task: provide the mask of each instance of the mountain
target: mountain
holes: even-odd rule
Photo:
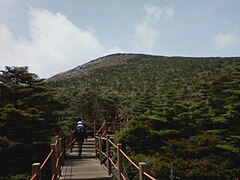
[[[239,89],[240,79],[240,57],[206,57],[202,58],[186,57],[171,57],[134,54],[114,54],[94,60],[88,63],[50,78],[47,82],[48,86],[55,89],[54,94],[56,98],[68,106],[67,111],[62,112],[62,116],[75,122],[80,118],[86,121],[115,121],[124,118],[129,120],[129,125],[114,137],[116,142],[121,142],[127,153],[132,155],[132,159],[136,162],[147,162],[150,174],[159,179],[169,179],[170,165],[172,161],[175,178],[182,179],[233,179],[240,176],[240,169],[239,165],[240,159],[240,123],[239,119],[240,115],[240,93]],[[133,179],[139,175],[128,168],[129,179]]]
[[[113,55],[108,55],[91,61],[87,63],[80,66],[78,66],[70,70],[55,75],[48,79],[47,81],[59,81],[63,80],[70,79],[80,78],[96,72],[97,70],[102,69],[110,69],[114,67],[119,67],[135,65],[138,66],[143,66],[147,63],[153,64],[160,68],[158,69],[167,68],[173,68],[172,70],[175,68],[181,68],[184,66],[192,65],[195,66],[195,65],[203,67],[204,65],[211,64],[217,62],[223,62],[217,65],[221,66],[220,64],[224,65],[230,63],[227,61],[232,60],[240,59],[237,57],[226,58],[218,57],[206,57],[202,58],[198,57],[176,57],[158,56],[142,54],[111,54]],[[178,67],[179,64],[182,67]],[[194,62],[192,64],[192,61],[196,61]]]
[[[141,58],[161,57],[165,57],[163,56],[158,56],[139,54],[111,54],[113,55],[108,55],[104,57],[101,57],[97,59],[91,61],[87,63],[62,73],[60,73],[48,79],[48,81],[54,81],[71,78],[80,77],[81,77],[97,69],[114,66],[126,64],[130,63],[131,59],[134,59],[138,57]]]
[[[223,69],[230,68],[235,68],[239,62],[239,57],[232,58],[212,57],[199,58],[189,57],[176,57],[156,56],[140,54],[113,54],[90,61],[90,62],[65,72],[56,75],[48,79],[47,81],[57,87],[62,88],[66,87],[74,94],[78,93],[77,91],[87,88],[98,89],[98,92],[112,90],[122,93],[136,93],[147,89],[151,87],[156,90],[157,88],[157,94],[163,91],[168,91],[170,87],[179,86],[180,90],[184,86],[191,86],[195,83],[199,83],[199,80],[203,78],[203,76],[215,76],[219,73],[221,74]]]
[[[218,57],[206,57],[202,58],[188,57],[174,57],[158,56],[139,54],[113,54],[93,60],[83,65],[62,73],[56,75],[48,79],[47,82],[50,86],[56,89],[56,96],[62,99],[63,102],[68,103],[72,110],[75,103],[78,99],[82,97],[82,100],[91,94],[92,94],[92,101],[100,101],[101,97],[110,96],[112,99],[120,97],[122,102],[131,101],[131,108],[128,107],[121,104],[118,108],[119,113],[123,113],[124,109],[132,110],[140,97],[147,94],[154,99],[163,99],[168,96],[172,96],[178,98],[181,96],[191,97],[197,94],[202,94],[211,89],[211,84],[223,76],[230,76],[230,74],[238,70],[240,59],[239,57],[226,58]],[[100,104],[93,104],[97,102],[91,102],[95,108],[99,108]],[[99,115],[100,111],[93,116]],[[236,77],[232,75],[233,81]],[[85,117],[89,118],[89,114]]]

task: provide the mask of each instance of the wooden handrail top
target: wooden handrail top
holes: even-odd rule
[[[76,140],[76,138],[75,138],[71,141],[73,142],[69,142],[71,143],[66,146],[68,148],[72,146]]]
[[[102,124],[102,125],[98,131],[97,130],[97,134],[102,130],[106,123],[106,122],[105,120]]]
[[[124,121],[120,122],[110,121],[102,121],[103,122],[96,121],[84,121],[83,124],[89,124],[93,125],[91,124],[102,125],[103,123],[104,122],[106,122],[106,124],[118,124],[118,125],[122,124],[126,124],[128,122]]]
[[[116,146],[110,139],[108,139],[109,143],[116,148],[117,148],[117,144]]]
[[[53,149],[52,149],[46,158],[42,165],[41,164],[40,170],[42,170],[51,156],[53,153]]]
[[[156,179],[148,174],[149,173],[144,172],[142,173],[150,179],[153,180],[158,180]]]
[[[99,137],[103,140],[107,140],[107,138],[105,137]]]
[[[106,122],[106,124],[114,124],[119,125],[126,124],[128,122],[123,122],[125,121],[121,122]]]
[[[56,175],[54,173],[51,180],[54,180]]]
[[[34,180],[37,176],[37,173],[35,173],[31,178],[30,180]]]
[[[126,179],[123,174],[124,173],[121,173],[121,177],[125,180],[126,180]]]
[[[111,158],[109,159],[111,163],[118,172],[118,168]]]
[[[124,153],[122,149],[119,149],[120,152],[124,158],[138,170],[140,171],[140,167],[135,163]],[[119,171],[118,168],[111,158],[105,153],[100,149],[96,147],[96,150],[101,154],[106,157],[107,157],[110,162],[114,167],[117,171]],[[113,143],[109,138],[99,136],[95,136],[95,138],[104,140],[108,142],[108,144],[109,142],[111,146],[117,149],[119,147]],[[153,177],[147,173],[148,172],[143,171],[143,175],[150,179],[151,180],[155,180],[157,179]],[[121,175],[120,173],[122,179],[126,179],[126,178],[122,172]]]
[[[106,157],[107,157],[107,154],[101,151],[102,154]]]
[[[140,168],[127,156],[121,149],[120,151],[125,158],[134,166],[135,166],[135,169],[136,167],[139,171]]]

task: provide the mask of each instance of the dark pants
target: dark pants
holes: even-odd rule
[[[78,154],[80,158],[82,153],[82,149],[83,143],[85,141],[78,141]]]

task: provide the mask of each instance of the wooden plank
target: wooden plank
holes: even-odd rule
[[[101,165],[99,165],[99,161],[97,159],[91,158],[84,158],[80,159],[70,159],[66,160],[65,164],[62,170],[62,175],[60,179],[61,180],[65,180],[72,179],[76,180],[77,179],[81,180],[86,179],[112,179],[112,176],[108,175],[108,174],[105,167]]]
[[[108,175],[108,173],[106,169],[107,168],[102,165],[101,166],[99,160],[95,159],[94,156],[95,155],[94,146],[90,149],[89,144],[91,144],[94,139],[89,139],[86,147],[83,146],[83,149],[82,158],[78,157],[77,149],[76,145],[74,145],[73,152],[67,154],[67,159],[65,160],[63,168],[62,168],[60,180],[111,180],[113,179],[112,175]]]

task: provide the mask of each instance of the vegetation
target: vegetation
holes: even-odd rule
[[[28,176],[23,173],[29,171],[32,162],[41,161],[46,155],[51,136],[62,131],[67,131],[69,126],[80,118],[86,121],[94,120],[99,121],[105,120],[116,121],[124,118],[129,120],[129,125],[115,136],[115,141],[123,143],[124,149],[135,162],[143,161],[147,162],[150,174],[160,179],[169,179],[171,169],[169,164],[173,163],[173,174],[175,179],[232,179],[240,176],[240,119],[240,58],[199,58],[169,57],[131,54],[117,54],[104,57],[55,76],[46,81],[39,80],[36,75],[29,73],[27,67],[7,67],[0,75],[0,113],[0,156],[3,157],[0,169],[3,169],[1,176],[6,176],[16,180]],[[129,179],[136,179],[136,172],[127,167]],[[63,109],[63,104],[68,104],[67,108],[59,112],[58,110]],[[63,120],[71,118],[72,122]]]
[[[57,110],[63,109],[63,105],[55,100],[52,95],[52,92],[46,87],[44,82],[40,79],[35,74],[29,73],[27,67],[6,67],[6,69],[1,71],[0,78],[0,155],[1,159],[0,168],[1,170],[0,179],[29,179],[31,171],[31,166],[33,162],[42,162],[43,158],[47,155],[49,148],[50,138],[58,132],[60,131],[56,120],[57,115]]]
[[[115,137],[115,141],[123,143],[126,151],[135,161],[148,161],[150,173],[159,178],[168,179],[170,174],[170,165],[172,161],[174,177],[178,179],[230,179],[240,176],[240,142],[240,102],[240,58],[195,58],[173,57],[163,57],[144,55],[134,55],[118,54],[101,58],[88,64],[51,78],[48,83],[50,87],[56,87],[59,99],[70,104],[69,112],[74,116],[80,116],[86,120],[117,120],[121,117],[129,117],[129,126]],[[129,177],[134,180],[134,172],[129,171]]]

